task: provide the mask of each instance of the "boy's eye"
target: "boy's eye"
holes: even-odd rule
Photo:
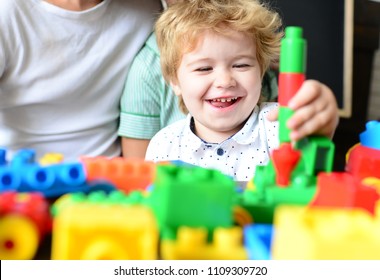
[[[241,68],[250,67],[250,65],[248,64],[237,64],[232,66],[234,67],[232,68]]]
[[[212,67],[207,66],[205,67],[201,67],[194,70],[198,72],[204,72],[213,70],[212,69]]]

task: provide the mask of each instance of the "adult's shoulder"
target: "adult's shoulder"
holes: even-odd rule
[[[13,46],[12,45],[18,36],[16,36],[20,33],[18,29],[22,28],[21,25],[28,25],[30,20],[33,15],[33,6],[36,5],[36,0],[0,0],[0,48],[4,48],[0,51],[8,52],[12,51]],[[24,24],[19,24],[22,22]]]
[[[22,1],[23,0],[1,0],[0,3],[0,9],[1,7],[0,12],[3,13],[7,10],[3,10],[6,9],[11,9],[15,7],[17,7],[18,3]]]
[[[17,15],[17,11],[22,10],[22,7],[26,6],[24,2],[23,4],[23,0],[0,0],[0,21],[3,22],[7,20],[12,19],[14,20]],[[34,2],[34,0],[28,0],[30,1],[25,1],[27,2],[31,1]],[[31,6],[34,3],[30,3]]]
[[[149,71],[152,68],[159,72],[161,76],[160,62],[158,46],[157,47],[156,38],[154,32],[152,32],[145,42],[143,46],[139,51],[135,57],[133,62],[132,67],[137,68],[142,68],[140,67],[148,68]],[[157,66],[159,69],[156,70]]]
[[[156,60],[157,58],[159,61],[160,52],[159,54],[159,49],[157,44],[155,32],[152,32],[148,39],[147,40],[145,44],[146,46],[146,48],[148,48],[150,52],[156,56]]]

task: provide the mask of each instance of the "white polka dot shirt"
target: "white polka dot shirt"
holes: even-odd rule
[[[278,122],[272,122],[268,121],[266,116],[268,112],[277,107],[278,103],[262,103],[260,107],[256,106],[254,110],[242,129],[228,139],[220,143],[207,143],[195,135],[191,129],[191,122],[192,118],[189,114],[185,119],[176,122],[159,131],[151,140],[146,155],[146,160],[151,160],[156,162],[163,161],[180,160],[195,165],[207,168],[217,169],[225,174],[230,176],[236,181],[248,181],[253,178],[256,166],[267,164],[270,158],[270,152],[279,146]]]

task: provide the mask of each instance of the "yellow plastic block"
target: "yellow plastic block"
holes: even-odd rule
[[[362,180],[362,183],[365,185],[370,186],[376,189],[377,193],[379,193],[380,195],[380,179],[375,177],[367,177]]]
[[[159,237],[158,230],[154,216],[150,209],[142,205],[97,204],[85,202],[78,203],[65,206],[54,219],[53,226],[52,255],[52,259],[75,260],[83,259],[94,260],[99,259],[122,260],[150,260],[157,259],[158,237]]]
[[[0,217],[0,260],[24,260],[33,259],[37,251],[39,244],[39,232],[37,226],[29,218],[15,214],[11,214]]]
[[[226,228],[217,228],[214,232],[212,243],[207,243],[207,230],[203,228],[198,228],[182,227],[178,229],[177,240],[161,240],[161,258],[168,260],[217,260],[245,260],[249,258],[246,251],[242,244],[242,230],[240,227]]]
[[[297,206],[280,206],[275,210],[274,225],[275,228],[272,245],[272,255],[273,259],[287,259],[308,260],[312,259],[323,260],[345,260],[349,259],[356,260],[380,259],[380,234],[379,207],[377,207],[377,217],[372,216],[367,212],[362,209],[346,209],[320,208],[309,208]]]
[[[48,165],[55,164],[63,162],[64,158],[63,154],[57,153],[46,153],[39,161],[39,163],[42,165]]]

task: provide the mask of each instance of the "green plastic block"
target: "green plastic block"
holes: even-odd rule
[[[317,176],[319,172],[331,172],[333,168],[334,156],[335,150],[335,146],[333,142],[329,138],[322,136],[310,136],[301,140],[296,143],[296,149],[303,151],[301,160],[303,167],[305,173],[311,176]]]
[[[274,204],[263,201],[256,196],[255,192],[250,191],[246,191],[242,200],[241,205],[251,216],[254,224],[272,224],[274,215],[274,211],[275,207]]]
[[[290,108],[281,106],[279,109],[279,118],[278,116],[279,122],[279,139],[280,143],[287,143],[291,142],[290,137],[291,130],[287,127],[286,123],[294,113],[295,112],[291,109]]]
[[[233,209],[237,200],[236,184],[230,177],[223,175],[220,171],[193,166],[183,166],[163,165],[157,167],[157,172],[150,198],[150,204],[157,219],[162,235],[163,239],[175,239],[178,228],[182,226],[206,228],[211,236],[214,229],[218,227],[231,227],[233,224]]]
[[[243,208],[250,214],[255,223],[262,223],[269,224],[273,223],[273,217],[276,207],[283,204],[300,205],[307,205],[314,198],[316,191],[316,183],[317,177],[306,173],[305,166],[306,165],[298,163],[291,175],[290,184],[286,187],[276,185],[276,174],[272,160],[265,166],[257,166],[255,176],[253,179],[254,183],[254,189],[247,189],[243,194],[240,203]]]
[[[300,27],[290,26],[285,29],[285,37],[281,40],[280,59],[280,73],[306,73],[306,41],[303,37],[303,29]]]

